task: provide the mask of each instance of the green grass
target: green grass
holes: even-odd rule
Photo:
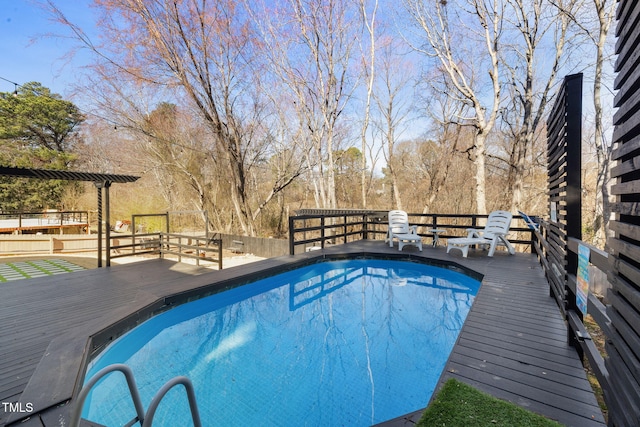
[[[65,260],[55,259],[47,259],[43,260],[24,261],[4,263],[0,263],[3,267],[0,271],[0,284],[19,279],[28,278],[32,278],[32,275],[25,266],[28,266],[46,275],[51,275],[69,272],[84,270],[85,268],[79,265],[74,264]],[[34,277],[44,277],[40,274],[33,274]],[[7,270],[12,271],[6,277],[2,274],[7,274]],[[15,271],[19,276],[13,274]]]
[[[492,397],[454,379],[448,380],[424,413],[418,425],[420,427],[482,427],[486,426],[523,427],[541,427],[562,426],[558,423],[528,411],[516,405]]]

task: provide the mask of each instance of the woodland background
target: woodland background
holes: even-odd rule
[[[43,3],[57,24],[50,37],[73,37],[78,49],[92,51],[94,62],[79,73],[70,101],[35,82],[24,82],[15,93],[0,93],[0,165],[78,170],[142,176],[138,183],[111,186],[111,218],[128,219],[133,214],[188,210],[207,211],[211,229],[248,235],[282,237],[287,235],[287,217],[299,208],[361,208],[431,213],[486,213],[497,208],[546,216],[549,210],[546,192],[546,117],[564,75],[584,73],[583,156],[583,230],[585,239],[603,247],[609,215],[608,174],[613,108],[612,48],[615,0],[208,0],[94,0],[99,36],[93,39],[50,2]],[[10,180],[0,180],[0,212],[96,209],[94,185]]]

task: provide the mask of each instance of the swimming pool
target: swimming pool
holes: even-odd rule
[[[114,342],[91,363],[86,378],[112,363],[124,363],[132,367],[145,408],[164,382],[178,375],[188,376],[194,384],[203,425],[249,425],[366,426],[397,417],[424,407],[431,396],[479,287],[478,281],[459,272],[414,262],[373,259],[321,262],[283,273],[173,308],[148,320]],[[85,406],[83,417],[108,426],[125,424],[133,417],[134,409],[121,376],[115,373],[95,386]],[[156,413],[155,424],[168,426],[191,425],[184,391],[178,386],[169,393]]]

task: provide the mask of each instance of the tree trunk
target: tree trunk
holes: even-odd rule
[[[476,180],[475,184],[476,192],[476,209],[477,213],[483,215],[487,214],[486,197],[486,134],[479,132],[475,138],[475,157],[474,161],[476,166],[476,172],[475,176]]]
[[[533,144],[533,130],[530,130],[520,137],[516,143],[515,151],[516,155],[514,159],[515,162],[512,167],[513,168],[514,176],[512,191],[511,207],[510,208],[512,212],[524,209],[522,208],[524,201],[524,184],[526,176],[526,172],[528,148]]]
[[[607,5],[607,0],[594,0],[599,20],[599,36],[596,42],[597,50],[594,80],[594,93],[593,98],[595,114],[595,142],[598,166],[595,214],[593,225],[595,233],[595,244],[600,247],[604,247],[609,233],[609,222],[611,211],[609,196],[610,173],[609,166],[611,151],[611,147],[606,143],[602,123],[603,112],[601,95],[602,75],[604,56],[604,50],[607,36],[614,14],[615,1]]]

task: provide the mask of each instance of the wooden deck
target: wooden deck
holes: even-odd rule
[[[15,232],[27,231],[32,232],[38,231],[47,232],[54,229],[60,230],[67,229],[73,229],[80,230],[90,226],[89,222],[77,221],[73,220],[49,219],[40,217],[40,218],[10,219],[0,219],[0,233],[5,234],[12,234]]]
[[[20,426],[54,426],[67,420],[71,405],[67,404],[81,380],[87,355],[97,347],[105,345],[121,330],[129,328],[158,311],[204,293],[216,292],[239,280],[243,281],[330,254],[378,254],[400,255],[397,248],[391,249],[380,241],[361,241],[295,256],[285,256],[218,271],[213,271],[160,259],[131,264],[0,284],[0,402],[16,403],[10,412],[0,407],[0,427],[30,418]],[[423,253],[407,246],[401,253],[406,256],[431,258],[464,266],[484,275],[483,283],[448,363],[442,381],[452,376],[499,398],[511,401],[569,426],[603,425],[603,418],[575,351],[566,345],[566,328],[548,288],[541,269],[533,255],[497,253],[494,258],[486,258],[486,253],[470,251],[468,259],[463,259],[457,251],[448,256],[442,247],[435,249],[425,246]],[[391,421],[385,425],[412,425],[419,417],[419,411],[411,416]],[[19,411],[26,409],[27,403],[33,406],[33,412]]]

